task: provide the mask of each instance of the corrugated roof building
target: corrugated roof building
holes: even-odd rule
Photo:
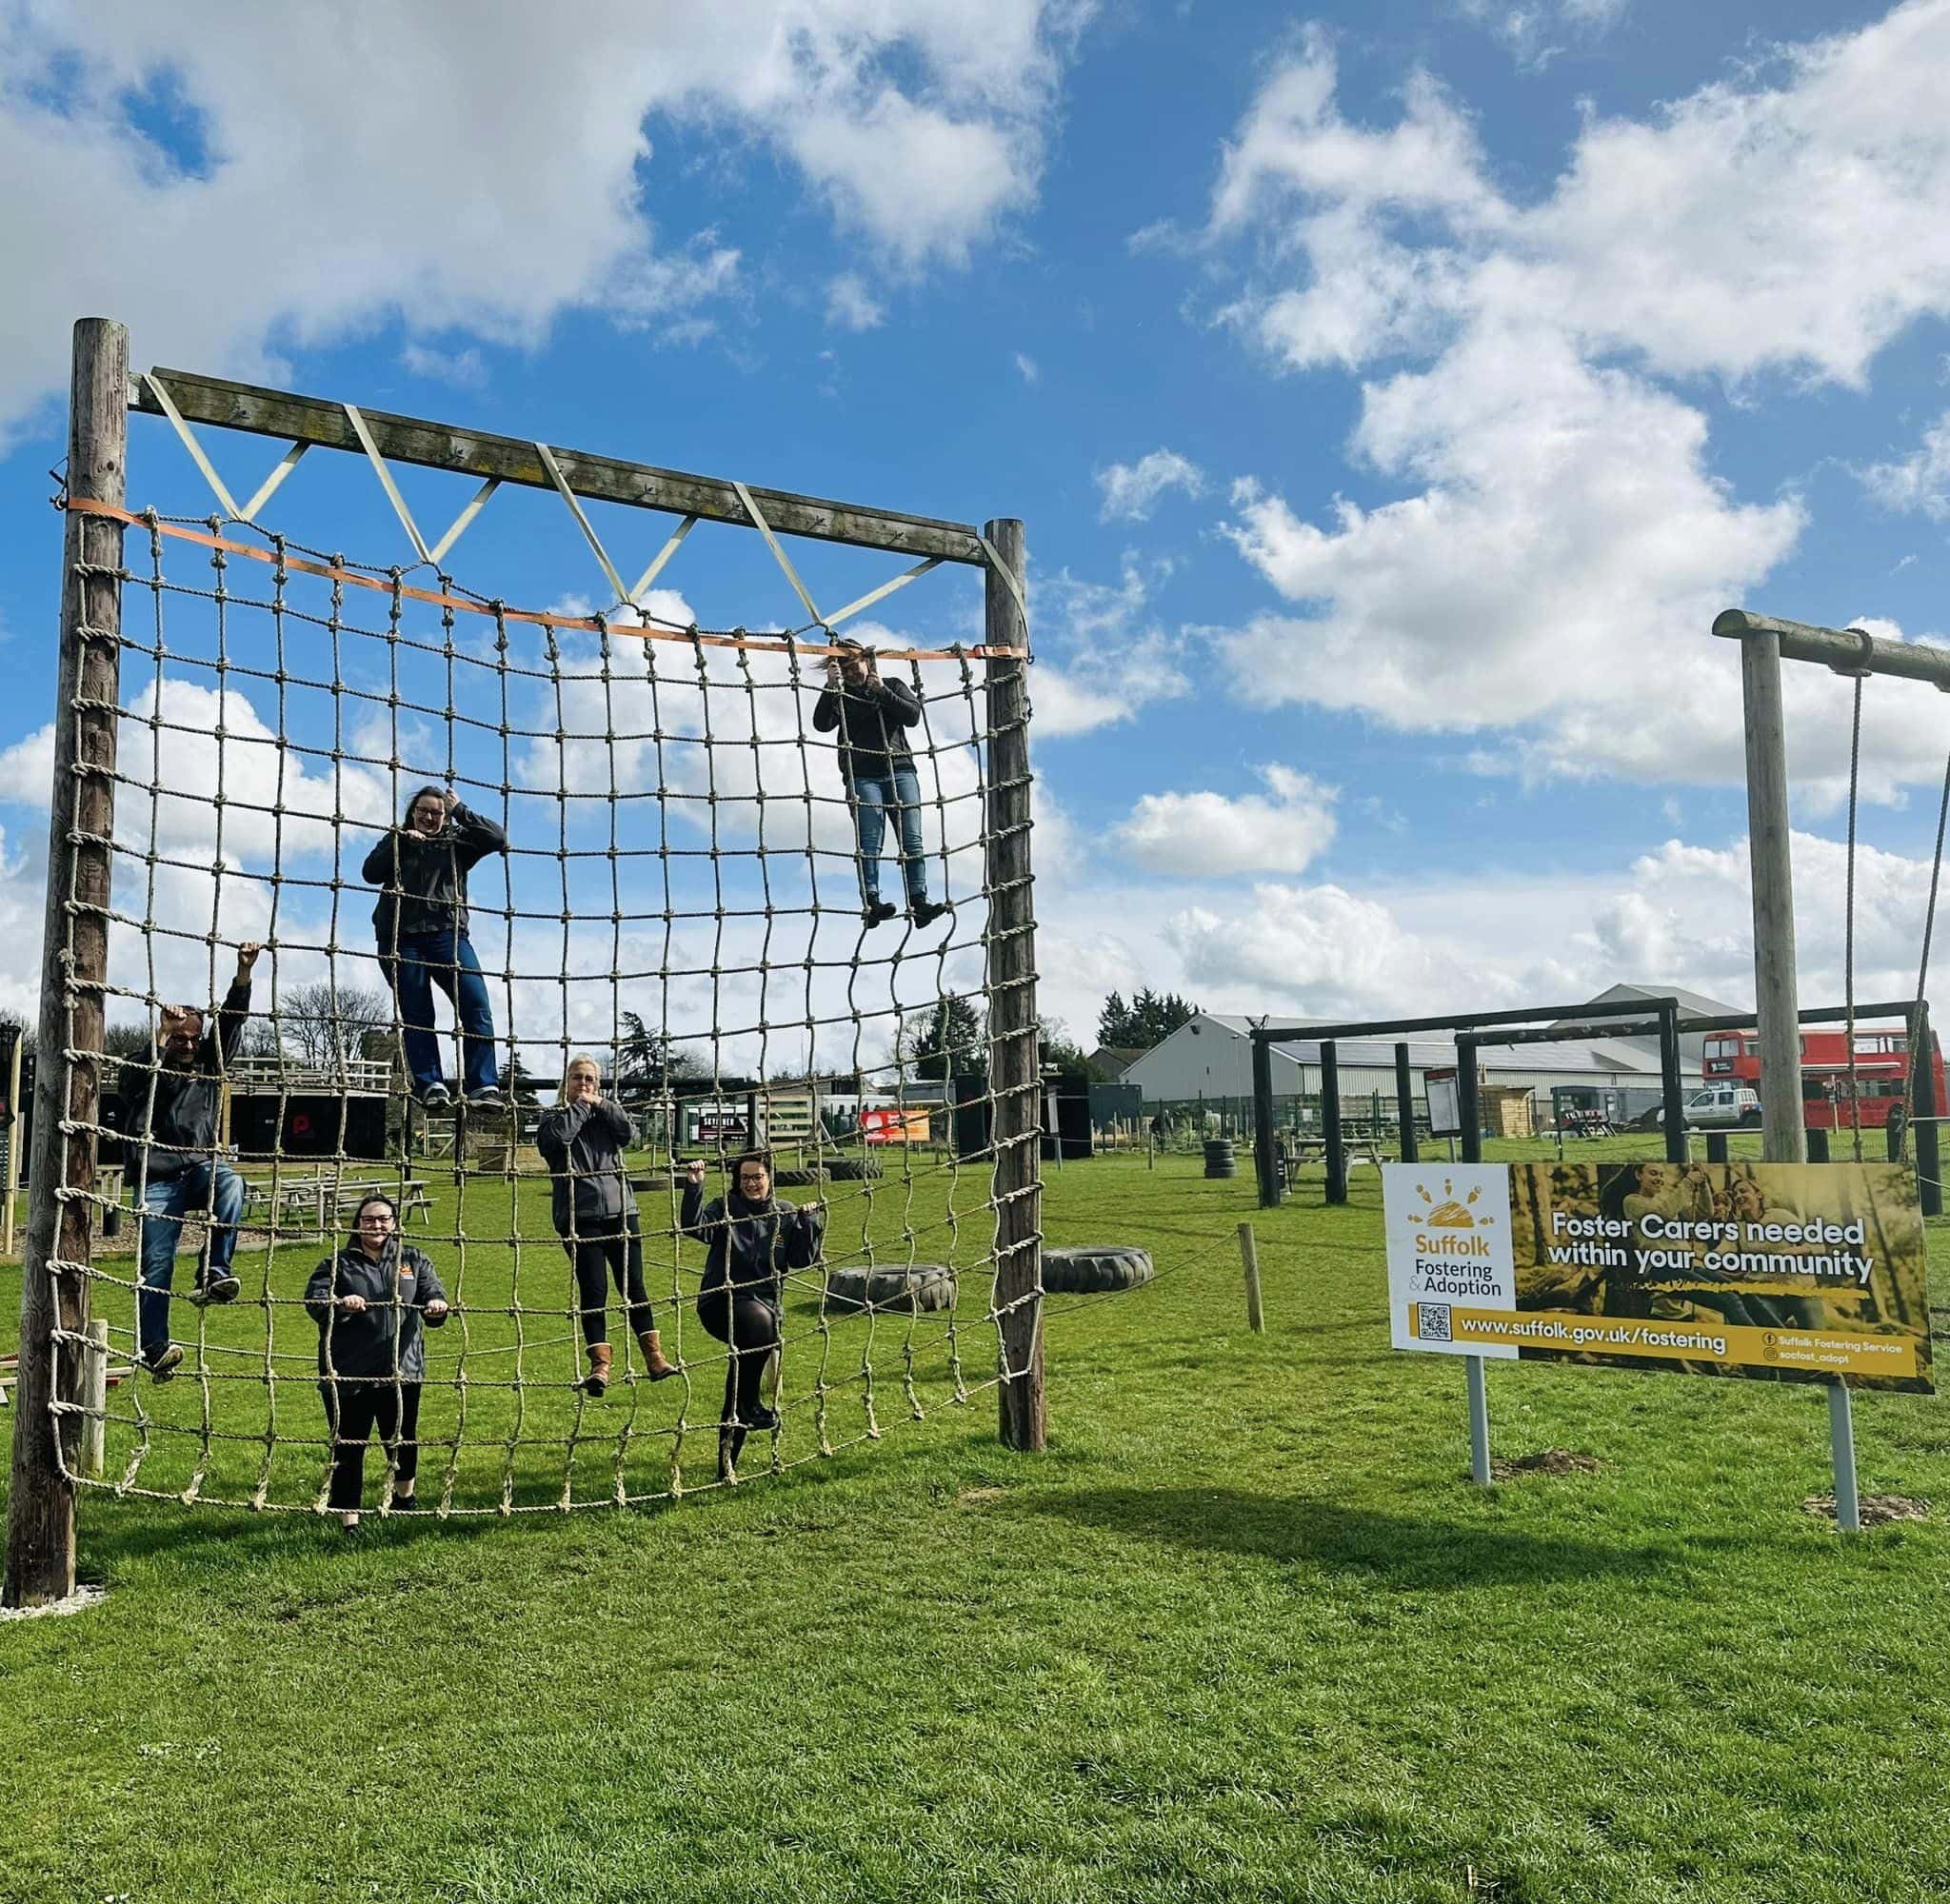
[[[1208,1012],[1193,1019],[1130,1065],[1123,1081],[1142,1087],[1146,1103],[1181,1103],[1204,1099],[1249,1099],[1252,1093],[1250,1019]],[[1554,1086],[1657,1091],[1661,1083],[1658,1041],[1597,1037],[1554,1043],[1478,1046],[1478,1057],[1485,1084],[1527,1088],[1546,1099]],[[1379,1093],[1393,1101],[1395,1040],[1337,1040],[1343,1101]],[[1273,1085],[1275,1098],[1316,1097],[1321,1089],[1319,1042],[1301,1038],[1273,1045]],[[1414,1091],[1423,1094],[1425,1071],[1455,1066],[1454,1040],[1433,1035],[1407,1039]],[[1682,1058],[1682,1081],[1689,1089],[1703,1082],[1699,1057]]]

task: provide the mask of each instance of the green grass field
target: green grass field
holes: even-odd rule
[[[1349,1208],[1319,1208],[1316,1171],[1282,1212],[1255,1213],[1249,1179],[1209,1183],[1180,1160],[1104,1160],[1050,1175],[1045,1226],[1053,1240],[1146,1243],[1162,1274],[1141,1292],[1049,1304],[1050,1450],[1013,1457],[996,1443],[992,1390],[955,1404],[943,1325],[917,1332],[913,1368],[926,1420],[905,1420],[904,1323],[876,1323],[877,1440],[746,1482],[640,1509],[373,1523],[351,1544],[317,1517],[86,1497],[82,1565],[109,1597],[80,1616],[0,1625],[0,1894],[10,1899],[999,1899],[1645,1900],[1937,1899],[1950,1890],[1950,1666],[1941,1644],[1950,1514],[1842,1541],[1801,1502],[1827,1485],[1825,1408],[1811,1389],[1531,1365],[1489,1371],[1496,1452],[1588,1451],[1597,1471],[1470,1488],[1461,1367],[1387,1350],[1378,1182],[1357,1170]],[[1932,1398],[1863,1395],[1857,1409],[1863,1486],[1950,1501],[1950,1426]],[[572,1352],[542,1349],[514,1466],[523,1505],[559,1494]],[[714,1418],[718,1367],[601,1408],[649,1410],[628,1484],[658,1485],[679,1420]],[[1248,1334],[1232,1229],[1250,1217],[1260,1233],[1268,1330]],[[806,1358],[820,1338],[800,1305],[785,1452],[812,1453]],[[856,1323],[832,1363],[834,1440],[863,1418]],[[483,1395],[484,1464],[455,1483],[468,1499],[499,1488],[507,1421]],[[496,1257],[484,1245],[469,1267],[483,1353],[495,1345]],[[965,1299],[958,1338],[968,1383],[991,1373],[991,1339]],[[316,1402],[301,1366],[278,1404],[280,1430],[315,1436]],[[315,1485],[316,1449],[273,1464],[274,1498]],[[214,1384],[217,1422],[262,1408],[260,1384]],[[143,1406],[194,1419],[199,1386],[180,1380]],[[211,1472],[249,1487],[263,1451],[241,1443]],[[181,1482],[188,1455],[160,1445],[143,1478]],[[933,1207],[874,1221],[918,1227],[940,1257]],[[286,1312],[276,1346],[302,1351],[308,1332]],[[250,1345],[243,1307],[208,1324]],[[1627,1139],[1579,1155],[1650,1152]],[[706,1466],[703,1428],[682,1458]]]

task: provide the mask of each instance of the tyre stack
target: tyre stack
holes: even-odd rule
[[[1204,1143],[1204,1178],[1209,1179],[1229,1179],[1237,1176],[1237,1162],[1234,1141],[1228,1139],[1207,1139]]]

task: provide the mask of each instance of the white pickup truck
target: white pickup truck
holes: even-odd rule
[[[1761,1122],[1761,1111],[1757,1092],[1749,1086],[1718,1083],[1695,1094],[1684,1105],[1685,1121],[1694,1128],[1759,1127]]]

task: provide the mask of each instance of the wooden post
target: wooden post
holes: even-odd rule
[[[75,1573],[74,1464],[79,1441],[77,1417],[53,1413],[53,1403],[80,1396],[89,1289],[77,1267],[90,1261],[94,1175],[110,889],[119,669],[121,526],[109,519],[70,511],[65,518],[53,772],[27,1240],[24,1249],[19,1378],[15,1395],[5,1578],[0,1603],[14,1608],[63,1599],[73,1591]],[[125,503],[129,347],[126,328],[107,319],[82,319],[74,327],[67,483],[70,495],[121,506]]]
[[[1803,1119],[1786,757],[1781,680],[1781,643],[1776,633],[1751,633],[1741,640],[1749,822],[1753,928],[1764,1160],[1807,1161]]]
[[[1261,1284],[1255,1234],[1249,1221],[1237,1226],[1244,1276],[1248,1323],[1253,1334],[1264,1334],[1264,1326]]]
[[[1419,1160],[1418,1139],[1415,1125],[1413,1087],[1410,1046],[1405,1042],[1396,1042],[1394,1049],[1400,1160],[1405,1163]]]
[[[1284,1199],[1279,1172],[1277,1116],[1272,1081],[1271,1046],[1267,1040],[1253,1038],[1251,1052],[1254,1152],[1260,1207],[1277,1207]]]
[[[992,659],[985,663],[988,756],[986,873],[988,914],[986,933],[997,1265],[995,1299],[1001,1317],[1003,1377],[998,1392],[1001,1439],[1014,1450],[1040,1451],[1045,1444],[1045,1410],[1039,1290],[1041,1279],[1040,1073],[1036,988],[1026,666],[1019,660]],[[985,536],[1017,585],[990,568],[985,573],[985,643],[1026,648],[1027,627],[1016,599],[1025,575],[1023,525],[1004,518],[985,525]]]
[[[1666,1161],[1683,1164],[1689,1161],[1689,1141],[1686,1132],[1676,1001],[1661,1002],[1659,1017],[1661,1065],[1662,1119]]]
[[[1921,1211],[1926,1216],[1941,1215],[1943,1204],[1940,1166],[1939,1127],[1934,1119],[1944,1107],[1937,1102],[1935,1089],[1936,1041],[1931,1029],[1927,1003],[1920,999],[1913,1013],[1909,1044],[1912,1078],[1912,1121],[1913,1148]]]
[[[1324,1202],[1329,1205],[1343,1204],[1347,1201],[1347,1186],[1344,1138],[1342,1117],[1337,1044],[1329,1041],[1320,1046],[1325,1169]]]
[[[105,1319],[92,1319],[89,1322],[82,1400],[88,1412],[83,1420],[80,1442],[80,1474],[91,1478],[101,1478],[106,1462],[106,1411],[108,1392],[109,1325]]]
[[[1482,1160],[1482,1137],[1477,1038],[1466,1034],[1458,1034],[1455,1041],[1457,1062],[1457,1081],[1462,1161],[1478,1163]]]

